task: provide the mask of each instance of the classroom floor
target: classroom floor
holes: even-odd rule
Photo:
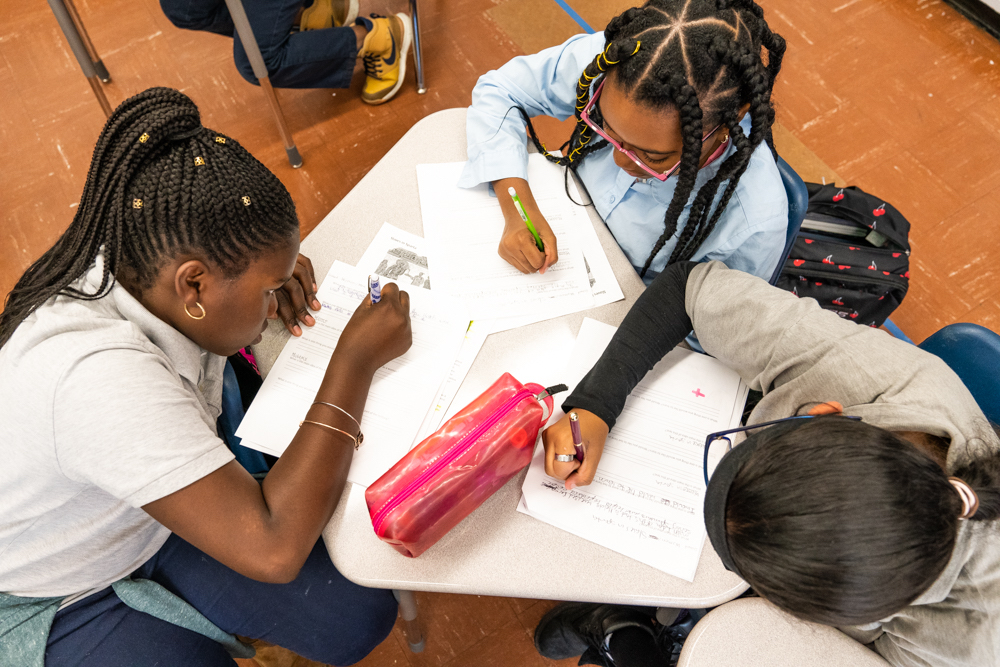
[[[1000,283],[995,263],[1000,259],[1000,181],[994,159],[1000,152],[1000,44],[938,0],[762,0],[770,26],[790,44],[776,90],[778,149],[805,178],[857,185],[892,202],[912,223],[911,289],[893,319],[916,342],[950,322],[971,321],[1000,331]],[[477,76],[514,56],[557,44],[582,29],[552,0],[420,0],[428,94],[419,96],[410,84],[385,106],[368,107],[358,99],[363,77],[356,76],[351,90],[278,91],[283,108],[305,162],[301,170],[290,169],[261,92],[236,74],[229,38],[178,30],[165,19],[156,0],[77,0],[77,7],[114,81],[105,87],[112,106],[149,85],[179,87],[200,105],[204,124],[236,137],[281,178],[294,197],[306,235],[416,121],[437,110],[466,105]],[[70,222],[85,179],[91,152],[104,118],[47,5],[40,0],[6,3],[0,18],[0,220],[0,294],[8,291],[25,268],[53,243]],[[570,665],[576,660],[553,662],[537,657],[531,644],[531,629],[552,603],[544,601],[430,594],[418,596],[429,635],[425,653],[409,653],[399,629],[360,665],[366,667],[405,666],[464,667]],[[568,0],[584,21],[598,28],[632,3],[628,0]],[[406,11],[405,0],[362,0],[362,12]],[[266,665],[304,667],[310,663],[261,654]],[[554,142],[566,128],[555,122],[543,126]]]

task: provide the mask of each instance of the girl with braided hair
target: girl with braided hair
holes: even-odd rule
[[[526,181],[526,126],[536,147],[552,161],[572,169],[584,184],[592,201],[632,264],[647,284],[671,262],[719,259],[731,267],[768,278],[781,259],[787,225],[787,198],[772,154],[770,131],[774,116],[770,94],[786,47],[783,39],[769,30],[760,7],[751,0],[651,0],[614,18],[603,33],[578,36],[535,55],[517,58],[479,79],[468,115],[468,162],[458,185],[468,187],[489,181],[501,192],[513,184],[541,236],[546,250],[539,253],[509,198],[499,197],[507,224],[499,244],[499,254],[522,272],[544,271],[559,258],[556,240],[537,207]],[[535,136],[528,117],[543,115],[578,119],[561,157],[547,151]]]
[[[0,548],[0,665],[223,666],[254,653],[236,635],[266,640],[323,663],[350,664],[361,659],[388,635],[397,613],[391,592],[358,587],[337,572],[318,538],[338,503],[360,434],[358,424],[375,370],[410,347],[408,296],[389,284],[377,305],[365,298],[343,331],[314,402],[288,449],[259,484],[239,463],[221,439],[225,358],[260,339],[269,318],[282,317],[290,330],[314,323],[308,308],[318,309],[311,266],[299,253],[299,228],[293,200],[279,180],[232,138],[201,126],[197,106],[176,90],[156,87],[123,102],[110,117],[99,138],[76,216],[59,241],[26,271],[8,297],[0,321]]]

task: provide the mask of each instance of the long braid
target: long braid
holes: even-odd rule
[[[703,116],[696,92],[680,74],[663,73],[671,81],[664,88],[674,91],[673,102],[679,111],[683,140],[678,179],[674,195],[664,215],[664,231],[655,243],[640,273],[643,277],[656,256],[662,249],[666,243],[676,232],[679,217],[690,197],[696,183],[700,163]],[[692,226],[687,224],[681,234],[677,246],[685,244],[692,231]]]
[[[256,256],[297,234],[298,223],[291,197],[278,179],[233,139],[201,127],[198,109],[186,95],[168,88],[152,88],[125,101],[112,113],[97,142],[80,203],[71,225],[50,250],[27,269],[8,296],[0,321],[0,346],[6,343],[19,324],[44,302],[58,294],[86,300],[98,299],[109,293],[120,270],[128,273],[130,285],[141,291],[151,286],[162,264],[181,251],[202,252],[228,276],[238,276]],[[103,276],[95,292],[84,292],[73,285],[103,253]]]
[[[721,119],[722,124],[731,128],[730,135],[736,149],[735,153],[721,165],[716,176],[702,187],[692,207],[688,223],[685,229],[697,229],[689,243],[678,243],[668,263],[690,258],[714,230],[730,200],[742,175],[746,171],[753,153],[764,138],[773,118],[773,109],[770,103],[770,89],[763,66],[755,60],[753,55],[737,43],[717,38],[713,45],[723,64],[742,72],[742,84],[745,89],[751,91],[750,103],[751,133],[748,139],[739,125],[735,109],[730,107]],[[712,213],[711,204],[722,182],[728,183],[719,202]]]

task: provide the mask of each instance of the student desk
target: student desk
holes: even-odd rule
[[[515,511],[525,473],[521,473],[418,559],[408,559],[377,539],[372,529],[362,487],[349,485],[323,535],[334,564],[348,579],[364,586],[394,589],[690,608],[712,607],[737,597],[748,587],[741,579],[726,571],[710,545],[704,547],[694,583],[686,582]],[[466,158],[465,109],[450,109],[430,115],[416,124],[327,216],[302,244],[301,252],[310,258],[320,281],[336,259],[355,265],[384,222],[423,235],[415,168],[418,163],[462,161]],[[644,286],[596,212],[590,207],[590,215],[625,296],[624,301],[489,336],[452,405],[466,405],[508,369],[524,368],[523,355],[530,354],[539,364],[539,377],[517,377],[522,381],[546,382],[553,365],[562,365],[585,316],[618,326]],[[277,322],[271,323],[262,343],[254,349],[264,372],[268,371],[289,336]]]

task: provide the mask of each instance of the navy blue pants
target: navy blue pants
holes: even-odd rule
[[[391,591],[365,588],[349,582],[335,569],[321,540],[317,543],[296,580],[288,584],[265,584],[240,575],[173,535],[149,562],[145,563],[132,577],[152,579],[191,604],[224,631],[285,647],[311,660],[334,665],[349,665],[361,660],[389,635],[397,614],[397,605]],[[236,664],[219,643],[126,606],[109,587],[56,613],[46,651],[45,667],[144,667],[182,665],[186,667],[232,667]]]
[[[309,0],[243,0],[243,5],[269,74],[271,85],[281,88],[349,88],[357,57],[357,43],[355,34],[350,27],[322,29],[291,34],[291,30],[298,11]],[[224,0],[160,0],[161,7],[168,19],[179,28],[212,32],[234,38],[234,60],[240,74],[248,81],[256,85],[257,81],[241,41],[238,36]]]

